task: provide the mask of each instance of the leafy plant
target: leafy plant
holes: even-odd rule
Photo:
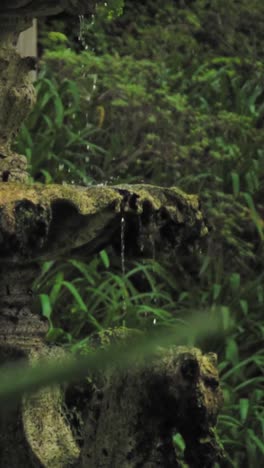
[[[124,326],[142,329],[174,325],[178,323],[184,323],[175,309],[175,302],[170,295],[169,290],[173,282],[167,271],[159,264],[152,259],[143,263],[135,263],[123,276],[116,270],[118,266],[114,265],[110,269],[110,260],[106,251],[102,251],[98,257],[87,263],[75,260],[69,260],[62,264],[47,261],[42,268],[42,273],[35,286],[41,291],[40,300],[43,315],[49,320],[50,328],[48,338],[52,340],[61,339],[75,346],[77,340],[84,339],[92,333],[116,326]],[[136,286],[140,283],[141,287]]]
[[[80,92],[75,82],[69,79],[60,80],[53,77],[49,77],[47,72],[43,69],[36,84],[37,96],[37,103],[27,122],[22,128],[17,146],[17,150],[25,153],[29,162],[32,178],[48,183],[53,182],[78,183],[84,185],[90,185],[94,181],[89,172],[89,154],[103,154],[104,150],[92,142],[92,136],[97,130],[93,124],[88,122],[81,106],[81,99]],[[86,100],[90,97],[87,91]],[[91,89],[93,80],[91,77]]]

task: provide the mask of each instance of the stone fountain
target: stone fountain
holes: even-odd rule
[[[13,151],[12,145],[22,123],[34,105],[35,92],[28,76],[36,64],[33,57],[22,58],[15,52],[18,34],[29,26],[33,18],[65,12],[76,15],[91,14],[96,6],[94,0],[2,0],[0,7],[0,275],[0,347],[1,363],[26,358],[32,365],[42,358],[61,359],[65,351],[56,346],[48,346],[45,341],[48,325],[44,318],[31,310],[32,282],[38,272],[38,260],[71,257],[90,257],[108,245],[120,250],[120,233],[121,219],[125,220],[125,244],[128,255],[142,255],[141,246],[144,241],[144,255],[152,251],[154,243],[156,251],[170,252],[184,250],[191,254],[196,243],[208,233],[198,199],[195,195],[188,195],[176,188],[163,188],[147,185],[101,187],[78,187],[54,185],[29,184],[26,157]],[[0,413],[0,467],[20,468],[41,467],[47,468],[84,467],[176,467],[180,465],[172,443],[172,432],[177,428],[185,438],[187,466],[212,467],[220,452],[214,433],[216,418],[222,400],[215,355],[205,355],[193,348],[175,348],[144,370],[136,369],[100,377],[100,392],[91,396],[80,445],[65,415],[63,400],[64,391],[58,386],[42,390],[31,396],[24,396],[18,405]],[[113,432],[113,417],[118,430]]]

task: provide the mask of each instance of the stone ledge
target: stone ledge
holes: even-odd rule
[[[176,188],[165,188],[148,185],[135,185],[76,187],[68,185],[25,185],[13,182],[0,183],[0,257],[9,261],[33,260],[40,256],[44,258],[55,258],[61,255],[73,255],[82,253],[93,254],[108,245],[120,248],[121,219],[124,217],[126,250],[135,256],[144,248],[144,255],[154,246],[159,250],[171,252],[180,248],[192,248],[208,231],[201,211],[198,196],[188,195]]]

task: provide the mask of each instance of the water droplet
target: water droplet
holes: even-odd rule
[[[138,221],[138,237],[140,253],[144,251],[144,240],[143,227],[141,218],[139,216]]]
[[[64,168],[64,164],[59,164],[59,171],[62,171]]]
[[[156,257],[156,253],[155,242],[153,234],[151,232],[150,236],[150,240],[152,252],[152,258],[155,262]]]
[[[156,325],[157,321],[156,318],[154,318],[153,323],[153,325]]]
[[[125,275],[125,226],[125,220],[124,216],[122,216],[121,221],[121,266],[123,279],[124,281]],[[123,296],[122,307],[123,313],[126,313],[127,307],[127,306],[124,294]]]
[[[83,41],[83,36],[84,20],[84,15],[79,15],[79,19],[80,25],[79,35],[78,37],[79,41]]]
[[[121,222],[121,259],[122,275],[125,276],[125,219],[122,215]]]

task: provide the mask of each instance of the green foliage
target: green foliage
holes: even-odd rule
[[[85,340],[88,335],[98,331],[116,326],[125,326],[131,328],[147,329],[171,326],[184,322],[175,309],[176,303],[171,296],[170,291],[174,285],[173,279],[161,265],[153,260],[132,264],[126,273],[120,276],[119,265],[110,265],[110,259],[106,251],[101,251],[99,255],[87,264],[76,260],[69,260],[62,264],[47,262],[43,265],[42,274],[35,286],[41,291],[40,298],[42,313],[49,320],[50,326],[48,337],[52,341],[60,339],[67,343],[75,348],[77,341],[81,339]],[[142,291],[136,286],[140,282]]]
[[[121,15],[123,12],[124,4],[124,0],[107,0],[109,1],[103,3],[103,5],[97,5],[97,11],[96,13],[97,15],[101,13],[101,15],[108,20],[112,20],[117,17]]]
[[[89,335],[102,328],[125,324],[130,327],[148,329],[170,327],[182,321],[187,324],[194,311],[207,310],[210,316],[220,318],[225,335],[210,337],[200,345],[218,353],[226,404],[219,419],[219,432],[229,456],[228,466],[259,466],[263,460],[264,394],[263,315],[264,155],[264,133],[263,34],[264,4],[262,0],[230,0],[227,5],[223,0],[182,2],[155,0],[127,0],[123,15],[111,21],[101,5],[93,21],[83,25],[81,47],[75,39],[79,34],[79,26],[56,19],[56,23],[42,26],[42,43],[45,47],[42,59],[42,70],[37,84],[38,104],[21,133],[17,148],[30,160],[33,177],[47,182],[104,183],[144,181],[168,186],[174,184],[189,192],[199,193],[212,229],[209,240],[197,257],[179,259],[163,267],[156,262],[127,264],[126,275],[121,274],[120,259],[110,252],[103,252],[90,262],[70,260],[61,264],[46,263],[38,283],[42,311],[50,323],[49,339],[62,341],[73,350],[85,347]],[[175,443],[181,447],[181,440],[176,435]],[[192,335],[190,343],[197,342]]]
[[[88,147],[90,154],[97,154],[104,153],[104,150],[92,142],[92,136],[97,130],[95,126],[86,121],[86,113],[82,104],[79,90],[77,84],[72,80],[66,78],[62,80],[51,77],[43,70],[36,85],[38,100],[36,105],[27,122],[22,128],[17,146],[18,151],[24,152],[27,156],[30,165],[32,177],[37,180],[42,180],[47,183],[56,182],[78,183],[84,185],[90,185],[93,180],[89,172],[89,157],[86,153]],[[90,81],[87,78],[87,86],[89,81],[91,90],[87,89],[85,100],[90,99],[94,77],[90,77]]]

